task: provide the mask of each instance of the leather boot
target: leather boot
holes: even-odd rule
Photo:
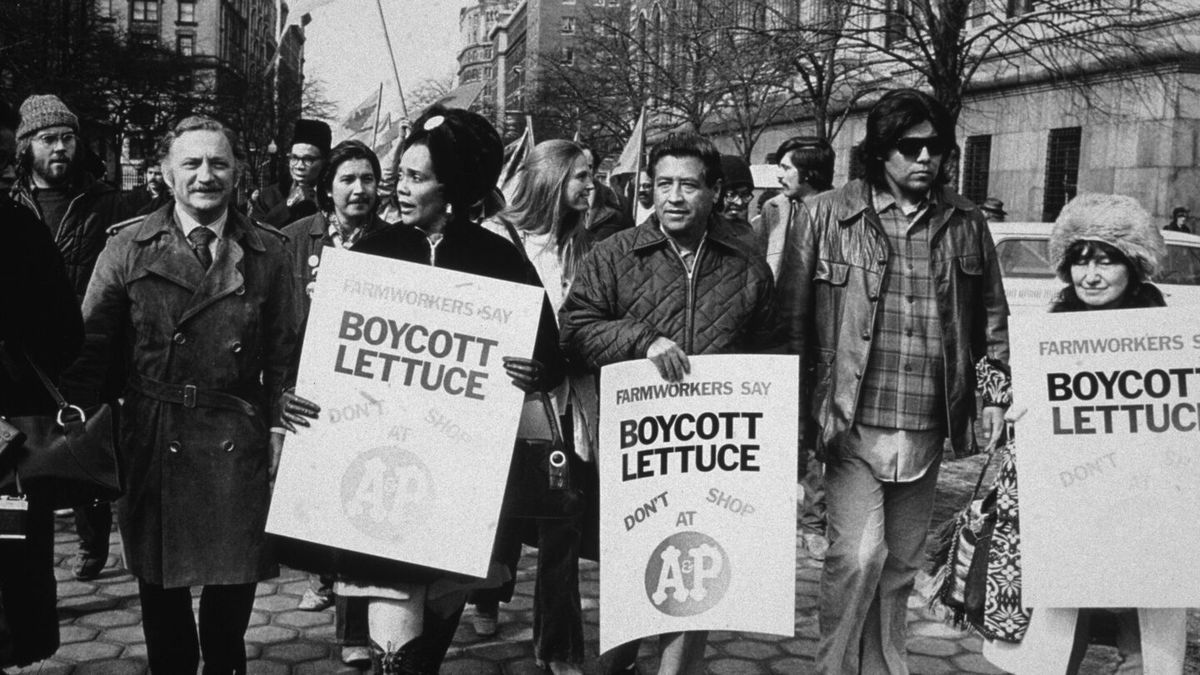
[[[374,675],[437,675],[439,667],[436,659],[431,658],[424,643],[424,636],[418,636],[401,647],[393,651],[386,651],[372,641],[372,666]]]

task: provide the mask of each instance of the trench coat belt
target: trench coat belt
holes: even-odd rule
[[[129,386],[136,392],[153,399],[190,408],[201,407],[223,409],[241,413],[251,416],[257,415],[254,406],[244,399],[235,395],[215,390],[198,388],[194,385],[167,383],[142,375],[135,374],[129,380]]]

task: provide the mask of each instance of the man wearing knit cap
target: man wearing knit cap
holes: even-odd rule
[[[250,207],[250,216],[255,219],[280,228],[296,220],[313,214],[318,210],[315,186],[330,151],[332,136],[330,127],[322,121],[301,119],[296,122],[293,135],[293,141],[289,155],[289,173],[284,182],[266,187],[251,198]]]
[[[77,118],[55,95],[32,95],[19,106],[21,120],[16,132],[17,146],[16,182],[12,188],[12,197],[32,210],[49,229],[63,257],[69,279],[78,298],[82,301],[96,260],[106,241],[108,228],[129,216],[119,191],[93,177],[80,163],[79,123]],[[73,571],[76,578],[85,580],[97,577],[107,563],[112,516],[108,503],[79,505],[75,510],[76,529],[80,539],[80,549]]]

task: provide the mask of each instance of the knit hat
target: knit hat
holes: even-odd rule
[[[327,123],[317,120],[298,119],[295,124],[292,143],[296,144],[300,143],[312,145],[319,149],[322,155],[328,155],[330,151],[332,138],[331,129]]]
[[[51,94],[30,96],[20,106],[21,121],[16,132],[17,140],[22,140],[43,129],[56,126],[67,126],[77,133],[79,128],[77,116],[71,112],[57,96]]]
[[[1081,194],[1064,206],[1054,225],[1049,242],[1049,254],[1054,270],[1063,270],[1067,249],[1078,241],[1092,241],[1106,244],[1118,250],[1136,267],[1142,280],[1152,279],[1166,253],[1166,246],[1158,227],[1151,222],[1150,214],[1133,197],[1105,194]],[[1062,281],[1070,283],[1070,279],[1061,274]]]
[[[502,168],[504,147],[498,132],[488,120],[479,114],[465,110],[434,106],[425,112],[415,123],[403,146],[404,151],[415,145],[425,145],[429,151],[435,174],[443,186],[447,201],[456,211],[465,215],[469,209],[489,195],[496,184]]]
[[[721,167],[724,178],[724,188],[728,190],[740,187],[748,187],[753,188],[754,184],[752,175],[748,163],[739,156],[722,154],[720,158]]]

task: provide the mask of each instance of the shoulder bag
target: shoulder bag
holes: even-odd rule
[[[93,501],[113,501],[122,494],[114,438],[113,412],[109,404],[101,404],[86,411],[68,403],[50,379],[23,351],[27,363],[58,406],[57,414],[12,417],[7,420],[10,425],[8,433],[0,433],[7,441],[0,444],[0,491],[8,492],[17,488],[18,472],[21,480],[29,482],[45,479],[53,480],[56,486],[54,503],[57,508]]]
[[[931,606],[942,605],[950,611],[950,620],[953,625],[977,632],[986,638],[1010,642],[1021,642],[1028,627],[1031,611],[1022,605],[1020,547],[1016,469],[1013,457],[1015,442],[1010,424],[1006,447],[1000,451],[1002,462],[992,487],[983,498],[978,498],[978,491],[997,451],[989,452],[967,506],[941,525],[936,536],[937,545],[930,557]]]

